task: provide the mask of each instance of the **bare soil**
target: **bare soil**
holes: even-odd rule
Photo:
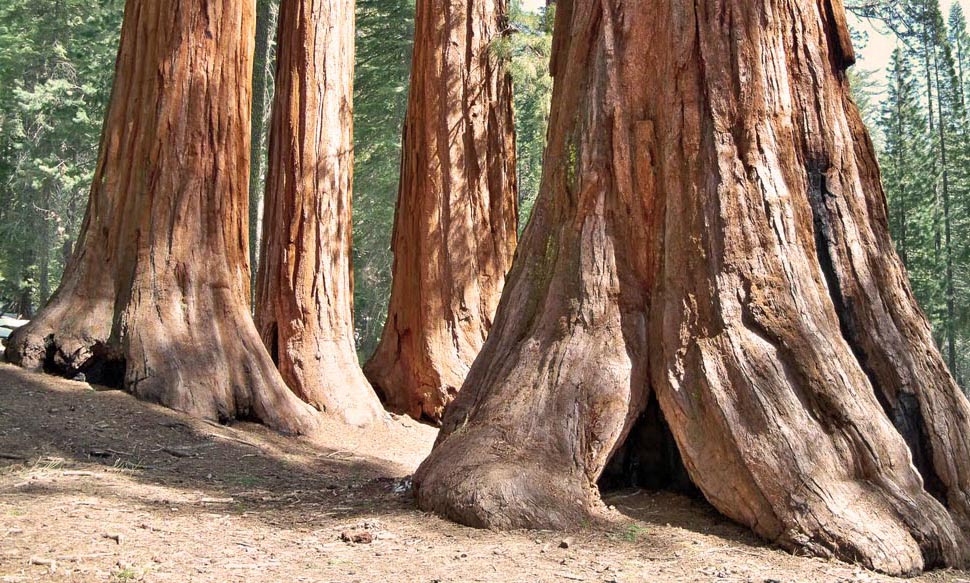
[[[0,363],[0,582],[382,582],[633,582],[637,581],[782,582],[881,582],[894,580],[840,562],[796,557],[766,545],[698,500],[664,492],[622,491],[606,496],[617,511],[614,521],[569,533],[543,531],[493,532],[462,527],[417,510],[412,500],[408,477],[433,444],[435,430],[406,419],[396,419],[385,428],[365,432],[341,427],[310,438],[287,438],[256,425],[218,426],[137,401],[120,391],[96,390],[84,383],[31,374]],[[912,581],[970,583],[970,573],[933,572]]]

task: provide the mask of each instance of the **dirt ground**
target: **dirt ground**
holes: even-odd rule
[[[618,492],[607,497],[620,513],[615,523],[569,534],[545,531],[491,532],[462,527],[416,510],[407,478],[432,445],[435,430],[406,419],[395,420],[384,430],[365,432],[342,429],[308,439],[285,438],[256,425],[217,426],[139,402],[119,391],[95,390],[87,384],[31,374],[0,363],[0,582],[347,582],[622,582],[687,581],[776,583],[893,581],[839,562],[795,557],[767,546],[699,501],[668,493]],[[934,572],[913,581],[970,583],[968,573]]]

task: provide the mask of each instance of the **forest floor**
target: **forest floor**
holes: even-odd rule
[[[120,391],[94,390],[87,384],[32,374],[0,363],[0,582],[326,582],[435,583],[480,582],[797,582],[886,582],[894,580],[834,561],[795,557],[769,546],[723,518],[701,501],[673,494],[624,491],[606,497],[621,513],[614,523],[567,534],[547,531],[491,532],[462,527],[417,510],[410,495],[408,477],[432,445],[435,430],[406,419],[396,419],[385,429],[365,432],[343,429],[309,439],[286,438],[256,425],[217,426],[137,401]],[[970,581],[970,573],[934,572],[912,581],[935,582]]]

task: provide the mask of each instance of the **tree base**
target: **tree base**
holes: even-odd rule
[[[416,420],[437,426],[441,425],[445,408],[456,396],[464,375],[456,376],[452,375],[454,383],[448,383],[438,369],[445,364],[442,360],[436,360],[432,357],[424,359],[418,358],[417,361],[427,361],[418,371],[406,366],[402,361],[402,353],[385,349],[384,340],[377,351],[365,365],[363,370],[366,377],[387,409],[396,413],[409,416]],[[464,369],[464,365],[457,367]]]
[[[82,372],[89,382],[121,389],[143,400],[156,403],[192,416],[223,423],[239,420],[256,421],[287,434],[310,434],[320,425],[317,414],[288,390],[262,346],[252,323],[247,318],[226,316],[226,322],[220,325],[210,318],[209,326],[202,328],[164,326],[157,323],[146,326],[132,325],[123,339],[114,340],[105,335],[75,332],[57,326],[59,309],[52,304],[34,320],[11,336],[5,354],[8,362],[31,370],[72,377]],[[61,320],[61,324],[77,323]],[[96,326],[89,321],[91,331]]]
[[[414,477],[415,494],[420,508],[472,527],[502,530],[523,529],[545,529],[568,530],[602,516],[605,509],[595,489],[590,487],[581,475],[571,474],[565,467],[547,464],[538,454],[530,456],[508,443],[495,431],[483,429],[463,433],[460,439],[447,440],[435,449],[435,457],[449,462],[423,464]]]

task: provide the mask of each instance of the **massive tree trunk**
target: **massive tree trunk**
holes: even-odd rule
[[[92,381],[122,386],[137,396],[198,416],[226,421],[236,418],[257,419],[283,431],[305,431],[315,422],[314,412],[287,389],[264,348],[249,313],[247,214],[254,6],[251,1],[212,0],[187,2],[128,0],[114,86],[92,190],[77,249],[52,300],[39,316],[15,334],[6,353],[9,359],[24,366],[66,373],[85,372]]]
[[[342,0],[282,2],[279,18],[276,89],[270,135],[270,149],[255,319],[261,335],[290,389],[315,407],[359,426],[383,417],[383,408],[360,369],[355,349],[352,307],[353,298],[351,265],[352,107],[354,42],[354,3]]]
[[[419,505],[467,524],[500,528],[569,526],[602,511],[596,486],[610,458],[637,456],[641,462],[615,468],[629,480],[663,477],[662,440],[643,439],[670,430],[689,478],[718,510],[786,548],[818,555],[835,555],[892,574],[914,573],[928,566],[966,564],[970,556],[970,405],[947,372],[889,241],[885,201],[872,148],[843,74],[853,56],[840,0],[703,0],[686,4],[672,0],[559,1],[552,62],[555,85],[543,187],[489,337],[457,400],[448,408],[439,442],[415,476]]]
[[[393,281],[388,316],[379,346],[364,369],[389,408],[438,423],[445,405],[454,397],[489,330],[516,244],[517,211],[511,81],[503,66],[501,52],[506,16],[503,0],[418,0],[409,102],[403,135],[401,179],[392,246],[394,254]]]

